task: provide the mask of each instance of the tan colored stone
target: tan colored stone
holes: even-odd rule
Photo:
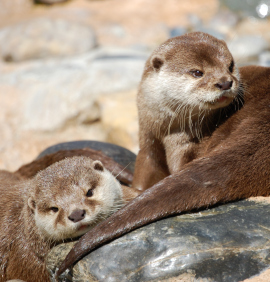
[[[243,281],[241,282],[269,282],[270,280],[270,269],[268,269],[266,270],[259,275],[248,279],[246,279]]]
[[[10,15],[15,15],[17,16],[23,13],[29,12],[33,5],[33,1],[31,0],[0,0],[0,18],[3,17],[7,17]]]
[[[237,35],[252,35],[261,36],[265,39],[270,43],[270,38],[269,29],[270,19],[260,20],[252,17],[248,17],[248,18],[243,19],[237,26],[235,30],[231,34],[232,39]]]
[[[138,119],[136,103],[136,96],[137,90],[132,91],[119,93],[115,94],[107,95],[103,95],[97,99],[101,109],[101,120],[105,127],[108,131],[108,141],[119,145],[127,148],[136,153],[138,152]]]
[[[58,143],[79,140],[94,140],[106,142],[108,139],[106,131],[101,123],[99,122],[89,125],[74,125],[60,131],[50,132],[25,131],[21,131],[19,125],[14,127],[9,127],[6,131],[9,133],[1,135],[0,152],[0,168],[13,171],[19,168],[23,164],[30,162],[37,157],[40,152],[48,147]],[[0,130],[2,134],[3,126],[1,120],[0,125]]]

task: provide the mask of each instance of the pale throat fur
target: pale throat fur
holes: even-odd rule
[[[214,130],[223,120],[218,118],[226,113],[229,105],[234,104],[234,107],[239,108],[243,105],[243,87],[240,82],[240,77],[238,69],[230,52],[225,42],[203,33],[193,33],[186,36],[170,39],[153,52],[146,64],[139,90],[137,101],[139,115],[140,137],[140,148],[149,147],[155,141],[161,142],[166,154],[167,165],[171,174],[177,172],[186,162],[195,157],[192,152],[195,145],[201,143],[204,138],[211,135]],[[197,147],[196,157],[200,154]],[[184,157],[191,154],[192,156]],[[214,120],[214,125],[211,120]]]

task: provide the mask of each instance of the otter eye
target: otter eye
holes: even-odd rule
[[[58,212],[59,209],[56,207],[52,207],[49,209],[55,213]]]
[[[196,78],[202,77],[203,76],[203,72],[198,70],[191,70],[190,73]]]
[[[89,197],[93,196],[93,192],[92,189],[89,189],[86,194],[87,197]]]
[[[232,74],[234,67],[234,61],[232,61],[229,67],[229,70]]]

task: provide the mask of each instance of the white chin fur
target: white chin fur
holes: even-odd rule
[[[170,108],[175,105],[179,103],[179,108],[186,106],[190,106],[192,108],[197,107],[203,109],[215,109],[225,107],[231,103],[237,94],[237,88],[232,88],[231,91],[225,91],[221,92],[220,90],[212,91],[202,90],[204,89],[197,90],[196,88],[197,80],[188,75],[181,75],[168,72],[161,70],[159,73],[155,73],[151,76],[146,79],[142,86],[142,91],[143,91],[145,100],[150,107],[155,105],[154,104],[160,108]],[[221,96],[225,96],[229,98],[222,102],[218,102],[218,100]]]
[[[187,104],[187,97],[191,97],[189,102],[193,105],[191,94],[196,84],[195,80],[188,76],[170,73],[161,70],[159,73],[154,74],[150,77],[148,77],[142,86],[142,90],[144,94],[146,101],[150,104],[157,103],[161,106],[166,107],[170,106],[168,102],[168,98],[171,98],[171,103],[174,103],[175,100],[180,103]]]

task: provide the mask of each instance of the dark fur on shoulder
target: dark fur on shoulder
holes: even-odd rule
[[[31,178],[36,175],[39,171],[44,169],[52,164],[68,157],[79,156],[83,156],[91,158],[93,160],[98,160],[102,162],[105,168],[111,172],[117,179],[126,185],[131,185],[133,178],[133,174],[127,169],[122,166],[100,151],[97,151],[90,148],[84,148],[86,149],[61,150],[55,153],[49,154],[28,164],[24,165],[17,170],[14,174],[18,177],[24,179]]]

